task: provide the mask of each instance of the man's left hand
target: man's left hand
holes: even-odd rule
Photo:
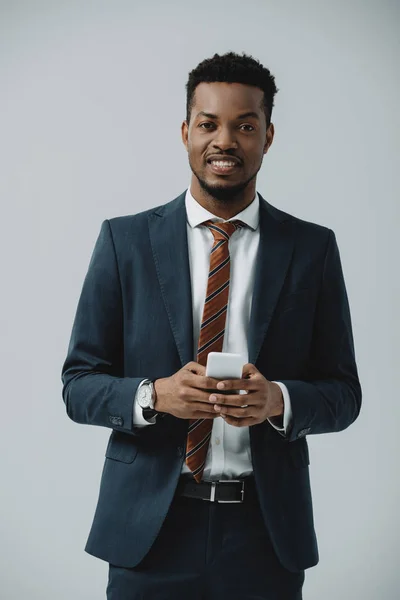
[[[281,389],[277,384],[267,380],[253,364],[247,363],[243,368],[242,375],[242,379],[221,380],[217,385],[218,389],[225,391],[237,390],[238,394],[219,394],[215,391],[210,395],[209,400],[214,403],[214,408],[228,424],[239,427],[255,425],[263,422],[268,418],[279,416],[283,415],[284,408],[283,397]],[[246,394],[239,394],[239,390],[246,390]],[[247,406],[242,408],[243,404]]]

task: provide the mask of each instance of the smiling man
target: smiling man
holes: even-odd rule
[[[349,306],[336,238],[332,229],[299,219],[273,206],[256,191],[256,177],[274,138],[272,110],[277,89],[271,72],[251,56],[229,53],[202,61],[189,75],[187,86],[187,114],[181,130],[192,174],[189,188],[171,201],[134,215],[104,219],[89,265],[76,312],[67,356],[62,370],[63,396],[69,417],[77,422],[111,428],[96,512],[85,551],[109,563],[108,600],[166,599],[177,600],[301,600],[306,570],[319,561],[313,521],[307,435],[343,431],[359,416],[361,391],[356,364]],[[241,353],[245,361],[241,380],[219,380],[206,376],[207,355],[211,352]]]
[[[182,125],[182,137],[189,154],[189,163],[193,173],[190,189],[197,202],[206,209],[214,214],[227,220],[246,208],[254,199],[256,191],[256,176],[261,167],[263,159],[273,141],[274,127],[270,120],[273,97],[276,89],[271,76],[268,104],[261,89],[241,83],[213,82],[201,82],[196,86],[187,118]]]

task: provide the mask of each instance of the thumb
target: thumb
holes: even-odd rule
[[[192,361],[185,367],[186,369],[195,374],[203,376],[206,372],[206,367],[202,365],[199,363]]]
[[[252,363],[248,363],[243,366],[242,376],[243,380],[245,378],[250,378],[255,375],[259,373],[259,370]]]

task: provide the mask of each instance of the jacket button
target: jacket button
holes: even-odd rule
[[[178,446],[177,451],[177,455],[180,457],[182,457],[184,453],[184,450],[182,446]]]

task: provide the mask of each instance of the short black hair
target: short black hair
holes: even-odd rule
[[[260,107],[264,110],[267,126],[269,125],[274,104],[274,97],[278,90],[275,84],[275,78],[266,67],[263,66],[259,61],[243,52],[242,56],[233,52],[228,52],[223,55],[216,54],[211,58],[203,60],[198,66],[191,71],[186,86],[187,93],[186,108],[186,118],[188,125],[190,120],[191,111],[195,102],[195,90],[198,85],[203,82],[217,82],[240,83],[254,86],[262,90],[264,93],[263,101]]]

